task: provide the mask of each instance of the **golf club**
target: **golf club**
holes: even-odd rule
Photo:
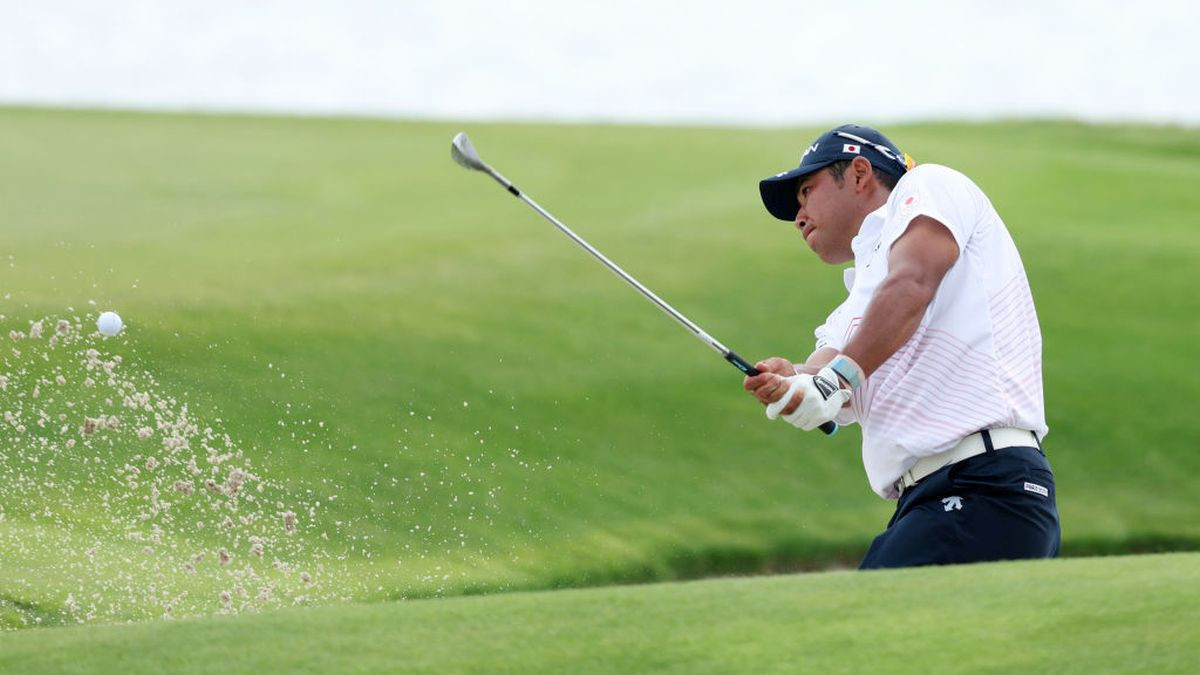
[[[509,180],[482,161],[466,133],[461,131],[453,138],[451,150],[452,158],[463,167],[488,174],[509,192],[524,202],[626,282],[647,299],[748,376],[758,375],[759,371],[737,354],[726,347],[639,282],[513,185]],[[833,435],[838,429],[837,424],[831,421],[819,426],[826,435]]]

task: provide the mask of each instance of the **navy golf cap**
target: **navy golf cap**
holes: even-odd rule
[[[884,134],[870,127],[851,124],[845,124],[822,134],[802,155],[799,166],[793,169],[762,180],[759,184],[761,197],[766,208],[775,218],[793,222],[799,209],[796,197],[796,184],[801,177],[841,160],[850,160],[858,156],[868,159],[875,169],[900,177],[911,167],[911,159],[897,148]]]

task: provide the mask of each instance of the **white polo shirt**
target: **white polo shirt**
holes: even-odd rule
[[[1041,438],[1047,433],[1043,402],[1040,329],[1023,264],[1004,223],[981,190],[965,175],[942,165],[923,164],[905,173],[883,207],[868,215],[852,243],[855,267],[845,271],[849,296],[816,331],[816,348],[843,349],[857,328],[875,291],[888,272],[888,251],[916,216],[927,215],[948,227],[959,247],[959,257],[945,276],[913,336],[865,381],[836,420],[840,424],[860,423],[863,435],[862,459],[872,488],[884,498],[897,498],[894,482],[920,458],[946,450],[971,433],[991,427],[1015,427],[1035,431]]]

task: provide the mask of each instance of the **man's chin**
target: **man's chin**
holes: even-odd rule
[[[844,264],[853,261],[854,256],[840,256],[835,253],[817,253],[817,257],[821,258],[821,262],[828,264],[837,265]]]
[[[854,256],[841,255],[835,252],[825,251],[824,252],[814,249],[814,252],[822,262],[832,265],[838,265],[843,264],[852,260]]]

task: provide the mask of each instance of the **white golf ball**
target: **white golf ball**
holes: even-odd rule
[[[123,322],[121,318],[117,313],[110,311],[106,311],[99,316],[96,323],[98,331],[105,336],[115,336],[123,329]]]

